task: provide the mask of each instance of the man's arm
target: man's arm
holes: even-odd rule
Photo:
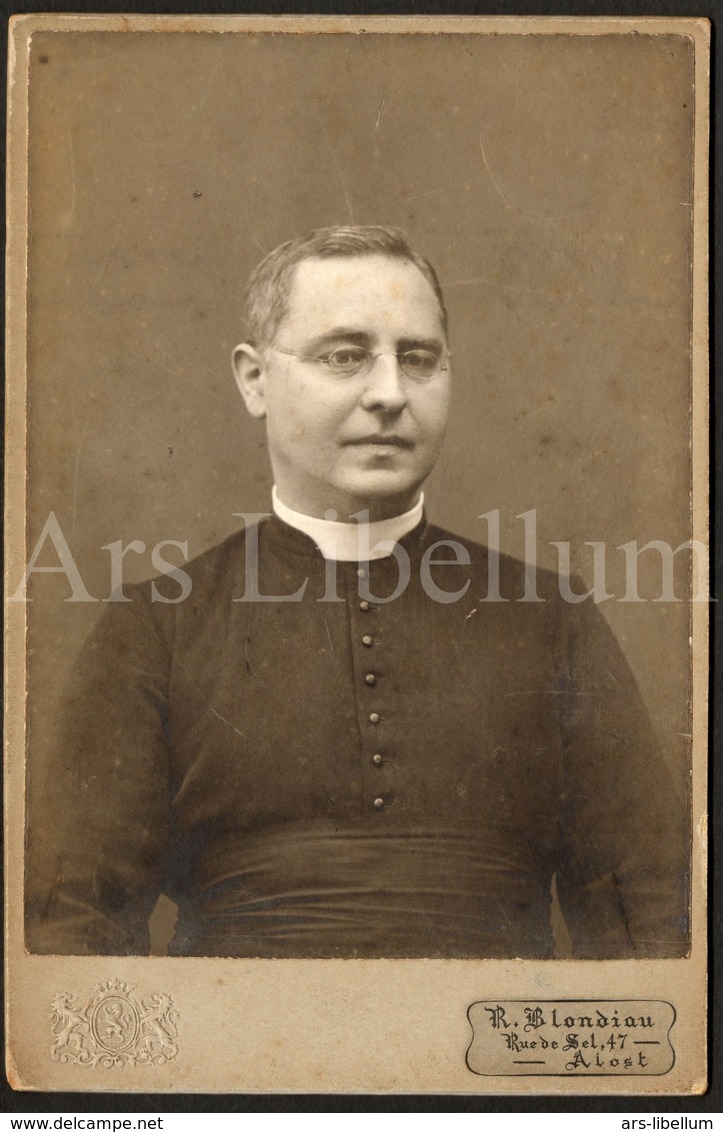
[[[678,775],[678,788],[661,754],[640,694],[618,643],[595,605],[588,602],[566,608],[562,675],[562,725],[565,748],[560,829],[563,851],[557,870],[558,893],[576,958],[671,957],[687,953],[690,861],[690,836],[687,809],[682,790],[685,774]]]
[[[46,772],[40,803],[32,807],[27,842],[26,893],[26,944],[32,952],[66,954],[143,954],[149,952],[148,920],[164,880],[168,847],[169,760],[165,736],[165,710],[170,662],[169,646],[143,590],[133,588],[133,603],[110,603],[82,650],[64,694],[55,745]]]

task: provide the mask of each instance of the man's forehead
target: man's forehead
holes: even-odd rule
[[[285,322],[334,321],[343,313],[362,315],[393,310],[412,312],[441,321],[437,298],[429,281],[413,262],[389,256],[371,255],[304,259],[297,265],[292,278]]]

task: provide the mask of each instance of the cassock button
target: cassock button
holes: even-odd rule
[[[359,602],[359,607],[361,611],[366,612],[370,610],[370,604],[367,600],[363,600]]]
[[[368,673],[365,677],[365,681],[367,685],[372,686],[376,685],[377,679],[374,673]]]
[[[375,712],[372,712],[369,717],[370,722],[375,725],[379,723],[381,718],[379,714]]]
[[[366,579],[368,575],[368,571],[365,568],[361,567],[357,571],[357,577],[361,579]]]
[[[363,646],[370,647],[373,643],[373,638],[368,635],[364,635],[361,639]]]
[[[382,797],[376,797],[373,804],[375,809],[380,812],[384,807],[385,803]]]
[[[380,767],[383,763],[383,758],[381,754],[377,753],[373,755],[372,760],[375,766]]]

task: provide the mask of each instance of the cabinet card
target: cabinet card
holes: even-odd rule
[[[707,412],[707,203],[709,24],[697,19],[28,16],[13,19],[10,40],[6,626],[8,1073],[14,1088],[57,1091],[695,1094],[706,1089]]]

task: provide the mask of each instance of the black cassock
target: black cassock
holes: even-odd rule
[[[34,952],[70,954],[144,954],[149,946],[148,917],[162,891],[180,905],[171,954],[254,957],[551,957],[551,883],[554,876],[575,957],[675,957],[687,952],[689,851],[686,808],[673,789],[632,676],[607,624],[590,600],[575,605],[561,600],[556,575],[537,572],[538,602],[519,601],[525,591],[525,565],[423,523],[398,543],[397,555],[362,565],[325,561],[313,541],[274,517],[202,555],[185,568],[193,583],[189,597],[173,604],[154,600],[150,583],[126,588],[131,602],[110,603],[80,655],[67,691],[46,793],[29,831],[27,947]],[[164,577],[154,596],[178,597],[179,582]],[[501,600],[484,600],[498,572]],[[258,575],[246,567],[258,538]]]

